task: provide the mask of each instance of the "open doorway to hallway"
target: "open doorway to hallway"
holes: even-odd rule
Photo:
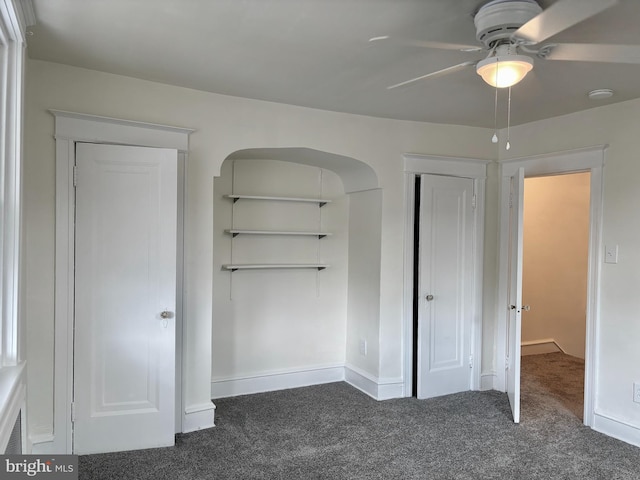
[[[590,217],[590,172],[525,178],[524,201],[523,275],[523,303],[530,306],[530,310],[524,311],[522,319],[522,360],[521,365],[522,417],[559,413],[573,415],[582,421],[584,406],[584,377],[589,241]]]

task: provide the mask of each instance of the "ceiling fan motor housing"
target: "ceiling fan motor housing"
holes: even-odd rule
[[[476,27],[476,38],[488,48],[491,48],[497,41],[510,38],[513,33],[530,20],[542,12],[542,8],[533,0],[493,0],[480,8],[474,19],[474,23]]]

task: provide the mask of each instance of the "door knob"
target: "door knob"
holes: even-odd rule
[[[160,318],[165,319],[169,319],[173,318],[174,315],[173,312],[166,310],[160,313]]]
[[[427,296],[425,297],[427,301],[432,301],[434,298],[434,296],[430,294],[427,294],[429,295],[425,295]]]

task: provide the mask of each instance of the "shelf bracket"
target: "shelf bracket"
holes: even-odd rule
[[[317,267],[317,270],[320,271],[325,269],[327,267],[319,266],[321,267]]]
[[[319,202],[319,208],[321,208],[328,203],[326,202]]]
[[[319,237],[317,238],[321,239],[327,236],[325,234],[321,234],[317,236]]]
[[[234,232],[233,232],[232,235],[233,239],[234,238],[240,233]]]

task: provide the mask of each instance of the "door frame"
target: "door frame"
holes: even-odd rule
[[[54,338],[54,425],[52,438],[38,445],[39,453],[72,453],[73,445],[71,404],[73,397],[73,345],[75,246],[75,191],[74,182],[75,142],[86,142],[160,148],[170,148],[178,150],[178,190],[176,332],[176,430],[182,431],[184,420],[184,388],[182,378],[183,350],[183,314],[184,304],[182,300],[184,260],[184,220],[186,165],[189,135],[195,130],[185,128],[161,125],[55,110],[49,110],[55,117],[56,164],[55,287]]]
[[[403,318],[403,335],[402,339],[403,353],[403,397],[411,397],[413,384],[413,293],[414,277],[413,273],[414,257],[415,186],[415,176],[422,174],[437,175],[473,179],[474,197],[473,261],[472,311],[473,315],[471,337],[472,366],[470,374],[471,378],[470,385],[472,390],[479,390],[481,386],[480,377],[482,350],[483,271],[484,245],[485,189],[487,164],[491,161],[481,159],[415,154],[404,154],[405,191],[404,246]]]
[[[590,147],[541,155],[517,158],[500,162],[500,222],[498,260],[498,295],[496,307],[497,323],[496,363],[497,367],[495,390],[506,391],[505,369],[499,367],[506,364],[508,286],[509,282],[508,269],[509,223],[509,199],[510,179],[520,167],[525,169],[525,177],[553,175],[584,172],[590,172],[590,212],[587,295],[584,402],[584,425],[593,426],[595,406],[597,359],[597,346],[599,335],[599,311],[600,275],[602,254],[603,174],[607,144]]]

